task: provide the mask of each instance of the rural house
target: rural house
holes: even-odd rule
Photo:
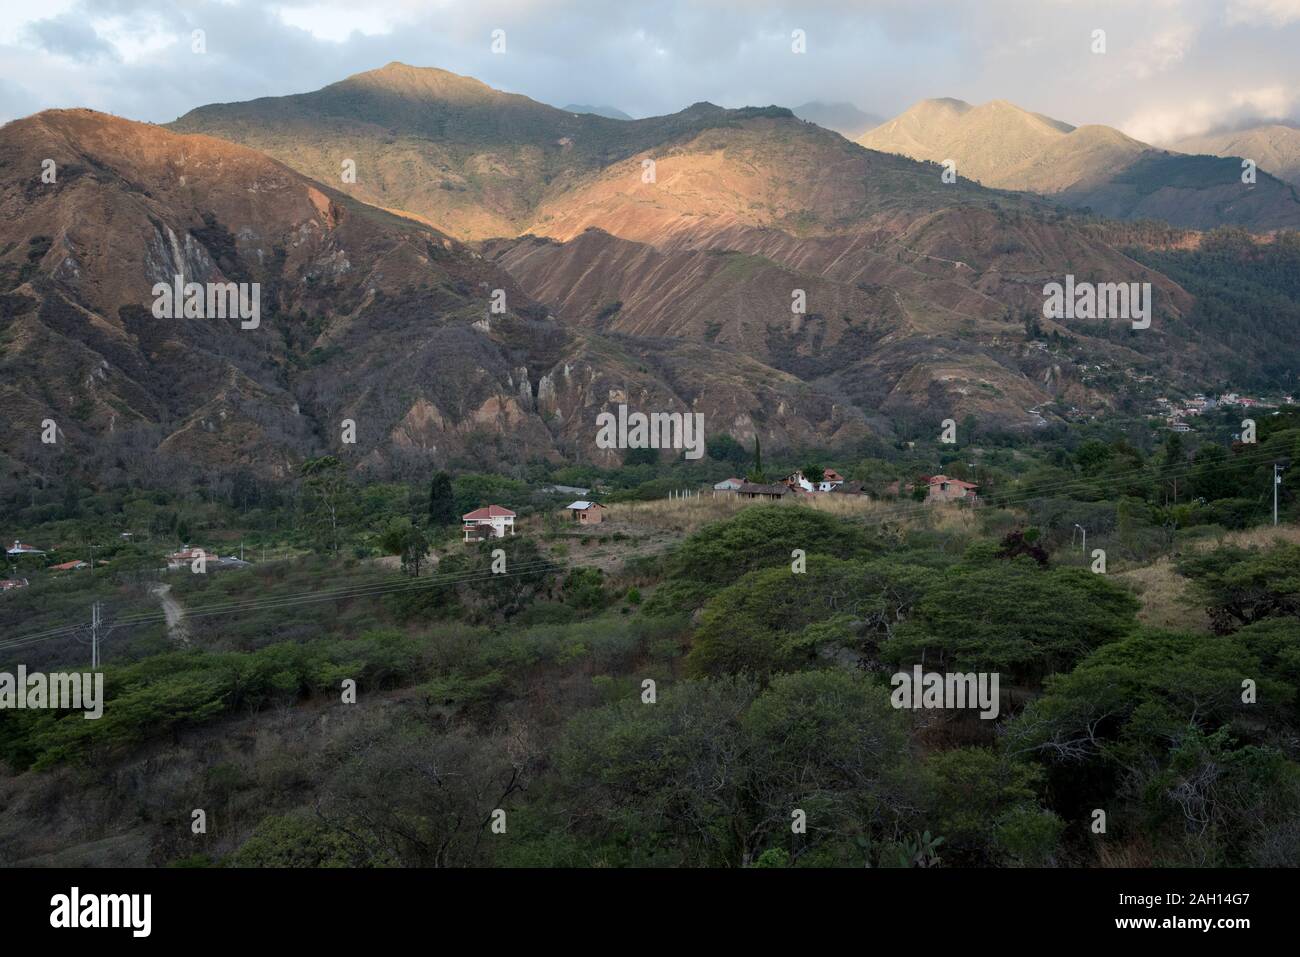
[[[44,555],[45,551],[15,540],[10,548],[8,548],[6,554],[11,557],[34,556]]]
[[[780,483],[768,484],[761,484],[745,482],[736,491],[737,496],[745,498],[775,500],[781,500],[795,492],[788,486]]]
[[[806,492],[829,492],[844,482],[843,477],[833,469],[824,469],[822,480],[814,482],[805,476],[802,470],[796,471],[781,481],[788,486],[800,489]]]
[[[476,542],[491,538],[504,538],[508,532],[513,537],[516,513],[498,505],[493,504],[470,512],[462,516],[465,543]]]
[[[603,522],[605,507],[595,502],[583,500],[572,502],[568,507],[574,520],[580,524],[598,524]]]
[[[928,489],[926,503],[963,502],[974,505],[978,499],[977,492],[979,485],[941,475],[930,476],[927,482]]]
[[[0,592],[29,586],[28,579],[14,579],[0,580]]]
[[[51,566],[51,571],[63,571],[78,570],[89,567],[88,562],[78,560],[71,561]]]
[[[731,477],[713,485],[714,491],[735,492],[746,482],[743,478]]]
[[[205,560],[211,558],[215,560],[216,555],[198,547],[185,544],[181,550],[170,554],[166,556],[167,568],[172,571],[189,565],[203,553]]]

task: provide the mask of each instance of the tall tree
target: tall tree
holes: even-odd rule
[[[452,524],[457,518],[454,496],[450,475],[445,471],[439,471],[434,476],[431,482],[429,496],[428,512],[430,527],[436,528]]]
[[[755,445],[753,466],[746,480],[757,483],[765,483],[767,479],[762,467],[761,448],[759,437],[755,433]]]
[[[307,520],[316,533],[318,543],[325,545],[327,550],[338,556],[340,528],[343,523],[343,512],[349,500],[349,484],[345,468],[336,456],[324,456],[304,462],[300,469],[303,479],[303,505]]]

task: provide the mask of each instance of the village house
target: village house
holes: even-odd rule
[[[834,470],[829,468],[824,470],[823,477],[821,481],[815,483],[806,477],[801,470],[792,473],[782,480],[788,487],[801,489],[806,492],[829,492],[844,482],[843,477]]]
[[[744,478],[731,477],[713,485],[714,491],[734,492],[738,491],[741,486],[745,484]]]
[[[788,486],[780,483],[768,484],[763,484],[744,482],[736,491],[736,495],[743,498],[760,499],[779,501],[788,496],[795,494],[794,490]]]
[[[977,492],[979,485],[943,475],[935,475],[927,479],[927,495],[926,500],[928,504],[952,502],[963,502],[969,504],[975,504],[978,499]]]
[[[470,512],[462,516],[465,543],[476,542],[491,538],[504,538],[508,534],[513,536],[516,513],[498,505],[493,504]]]
[[[7,549],[6,554],[11,557],[36,556],[46,555],[44,550],[27,545],[15,540],[10,548]]]
[[[202,553],[206,560],[210,559],[215,561],[217,557],[215,553],[198,547],[185,544],[182,549],[166,556],[167,567],[170,571],[191,565],[196,558]]]
[[[834,486],[831,490],[832,493],[847,495],[866,495],[865,487],[865,483],[855,480],[842,482]]]
[[[71,561],[51,566],[51,571],[67,571],[83,569],[89,567],[88,562],[78,560]]]
[[[0,592],[6,591],[19,588],[28,587],[29,583],[27,579],[14,579],[0,580]]]
[[[580,524],[598,524],[602,522],[606,508],[598,503],[584,500],[572,502],[567,508],[571,513],[574,520]]]

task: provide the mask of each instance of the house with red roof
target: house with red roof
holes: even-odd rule
[[[492,504],[475,510],[462,516],[465,543],[476,542],[491,538],[503,538],[508,534],[513,536],[516,513],[499,505]]]
[[[927,483],[927,493],[926,502],[930,504],[956,501],[974,505],[978,499],[978,485],[942,475],[929,476]]]
[[[80,560],[71,561],[51,566],[51,571],[63,571],[78,570],[89,567],[87,562]]]
[[[37,556],[44,555],[45,551],[30,545],[25,544],[15,540],[12,545],[7,549],[6,554],[11,557],[32,556]]]

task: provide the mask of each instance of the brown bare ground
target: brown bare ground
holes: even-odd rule
[[[1168,558],[1160,558],[1153,564],[1117,574],[1115,578],[1132,586],[1142,604],[1137,616],[1140,622],[1153,627],[1204,632],[1210,630],[1210,623],[1204,609],[1196,605],[1191,595],[1189,582],[1177,573],[1173,562]]]

